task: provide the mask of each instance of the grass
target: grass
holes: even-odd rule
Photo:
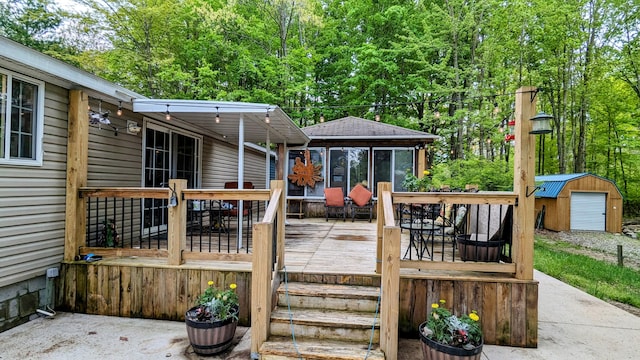
[[[534,267],[538,270],[586,292],[603,300],[611,300],[631,305],[640,308],[640,271],[611,264],[583,255],[571,253],[570,249],[576,247],[572,245],[567,245],[560,243],[552,243],[541,237],[536,237],[535,248]]]

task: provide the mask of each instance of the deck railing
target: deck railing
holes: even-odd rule
[[[77,256],[83,256],[90,253],[106,257],[117,256],[166,257],[179,264],[187,260],[221,259],[240,261],[252,261],[251,255],[254,243],[252,225],[260,216],[260,209],[270,198],[270,189],[185,189],[186,181],[172,180],[170,188],[80,188],[79,201],[87,214],[76,230],[78,245]],[[170,206],[170,198],[173,194],[177,198],[176,206]]]
[[[397,358],[400,272],[401,268],[427,270],[459,271],[485,273],[503,273],[507,276],[515,276],[517,266],[511,253],[512,249],[519,247],[511,241],[517,241],[517,237],[508,236],[509,243],[503,246],[506,250],[497,255],[496,262],[485,262],[489,250],[475,248],[472,252],[466,247],[495,240],[490,234],[491,216],[500,218],[498,222],[502,232],[506,234],[514,230],[509,222],[515,221],[511,214],[517,202],[517,194],[500,192],[467,193],[453,192],[423,193],[394,193],[390,183],[378,183],[378,191],[377,258],[378,262],[376,269],[381,275],[382,296],[381,301],[381,334],[380,345],[387,358]],[[457,204],[459,212],[463,203],[468,214],[475,213],[475,218],[464,218],[460,224],[451,223],[447,225],[460,228],[452,229],[452,235],[445,232],[446,225],[436,228],[437,215],[427,215],[428,210],[436,204],[446,209],[446,204]],[[402,249],[402,235],[403,227],[409,237],[408,249]],[[471,243],[461,247],[457,244],[466,233]],[[418,259],[404,259],[404,255],[417,250]],[[442,245],[440,256],[434,256],[436,242]],[[460,261],[471,254],[481,261]],[[455,222],[456,211],[452,210],[449,221]],[[488,230],[485,240],[479,235],[482,229]],[[479,215],[482,208],[487,209],[483,221]],[[451,246],[451,250],[445,257],[447,240]],[[426,246],[427,257],[420,246]]]

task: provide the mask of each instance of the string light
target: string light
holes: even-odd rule
[[[270,123],[270,119],[268,109],[267,107],[267,111],[265,117],[265,123],[269,124]]]
[[[324,115],[321,113],[320,116],[320,123],[324,123],[325,119]]]
[[[119,104],[117,112],[117,116],[122,116],[123,111],[122,108],[122,101],[119,101]]]
[[[215,123],[220,123],[220,119],[219,108],[220,107],[216,106],[216,110]]]
[[[170,121],[171,120],[171,116],[169,110],[169,106],[171,105],[167,104],[167,108],[165,113],[165,117],[166,121]]]
[[[381,119],[380,114],[378,109],[378,105],[376,105],[375,108],[375,120],[376,122],[380,122]]]

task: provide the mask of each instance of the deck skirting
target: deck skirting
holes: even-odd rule
[[[236,282],[240,303],[240,326],[250,326],[251,271],[230,269],[218,270],[204,266],[174,266],[145,264],[140,260],[134,264],[111,262],[67,262],[62,264],[57,302],[57,308],[66,311],[102,315],[183,321],[186,309],[193,305],[196,296],[206,287],[209,280],[222,287]],[[400,295],[399,330],[402,335],[408,337],[416,336],[419,324],[425,320],[431,304],[443,299],[458,313],[469,312],[474,309],[480,314],[486,344],[525,347],[537,347],[538,281],[525,281],[489,276],[429,276],[423,272],[415,275],[403,274],[400,280]],[[287,278],[289,282],[303,282],[352,285],[379,286],[381,278],[375,274],[353,274],[289,272]]]

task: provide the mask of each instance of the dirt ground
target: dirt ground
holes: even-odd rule
[[[618,264],[618,245],[622,245],[623,259],[623,266],[631,268],[640,271],[640,239],[635,239],[622,234],[617,234],[593,232],[556,232],[544,230],[537,230],[535,234],[541,236],[552,242],[563,242],[572,244],[578,246],[575,248],[565,248],[563,250],[578,254],[585,255],[597,260],[608,262],[614,264]],[[628,312],[640,317],[640,309],[629,305],[613,301],[608,302]]]

